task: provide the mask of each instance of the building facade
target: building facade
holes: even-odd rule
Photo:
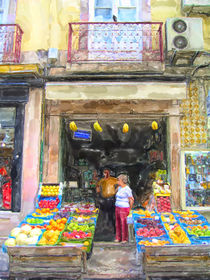
[[[77,181],[81,188],[85,182],[79,176],[81,169],[76,162],[85,159],[90,168],[84,168],[85,172],[101,169],[108,166],[116,172],[125,171],[135,178],[132,183],[134,191],[142,195],[147,188],[137,180],[143,176],[148,177],[147,166],[151,167],[160,161],[164,163],[155,169],[167,169],[167,175],[172,187],[172,203],[175,210],[182,207],[182,182],[181,153],[187,149],[209,151],[208,126],[208,102],[210,69],[209,71],[210,37],[208,31],[210,23],[209,14],[209,5],[198,4],[189,6],[188,1],[172,0],[166,2],[149,0],[100,1],[96,0],[80,0],[71,1],[59,0],[43,1],[10,0],[1,2],[0,17],[0,34],[1,38],[0,53],[1,98],[0,103],[1,125],[1,197],[0,226],[2,235],[6,235],[25,215],[33,210],[38,188],[40,182],[52,183]],[[93,131],[93,123],[98,120],[104,130],[95,144],[83,142],[80,146],[71,144],[72,133],[69,128],[69,122],[74,121],[82,131]],[[130,126],[129,139],[120,134],[117,129],[125,122]],[[151,123],[155,120],[159,125],[158,134],[151,130]],[[208,199],[203,206],[208,210],[209,204]]]

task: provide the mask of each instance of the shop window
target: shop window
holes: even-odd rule
[[[21,199],[21,184],[22,162],[23,128],[24,109],[24,105],[21,104],[15,105],[0,104],[0,210],[16,211],[20,211]]]
[[[15,124],[16,108],[12,107],[11,108],[3,107],[5,108],[0,108],[0,121],[1,119],[0,128],[0,143],[1,147],[0,152],[0,185],[1,189],[0,196],[0,208],[3,209],[11,210],[12,191],[11,168],[11,164],[13,156],[14,150],[14,138]]]

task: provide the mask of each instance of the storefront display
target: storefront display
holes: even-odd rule
[[[153,211],[152,212],[141,210],[133,210],[132,214],[134,225],[137,249],[138,252],[144,251],[144,246],[152,246],[175,245],[184,244],[188,245],[192,244],[210,244],[210,226],[205,218],[201,214],[196,211],[176,211],[168,213],[160,213]],[[186,222],[193,221],[193,226],[189,226]]]
[[[208,210],[210,206],[210,172],[209,165],[210,159],[209,161],[210,152],[206,150],[189,150],[181,152],[181,157],[182,191],[181,195],[182,203],[182,209]]]
[[[67,203],[65,202],[62,206],[62,196],[63,184],[40,184],[37,198],[35,211],[27,215],[21,223],[17,227],[12,229],[8,238],[5,243],[5,248],[8,246],[28,246],[32,245],[39,246],[68,246],[79,247],[88,254],[90,254],[92,246],[98,213],[98,210],[93,203],[80,202],[78,203],[73,202]]]

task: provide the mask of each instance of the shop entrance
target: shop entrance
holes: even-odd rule
[[[73,117],[63,117],[61,121],[61,138],[60,145],[61,149],[60,166],[61,181],[65,182],[65,186],[63,197],[63,202],[76,201],[94,201],[100,209],[100,212],[96,229],[95,240],[105,241],[109,241],[113,240],[115,231],[114,222],[112,215],[114,208],[109,198],[105,198],[105,202],[101,201],[101,197],[96,192],[96,185],[103,176],[104,169],[109,169],[111,177],[116,177],[123,172],[129,176],[130,186],[133,192],[135,199],[135,206],[140,205],[142,199],[151,189],[151,179],[154,173],[159,169],[167,170],[167,155],[166,118],[160,117],[153,118],[149,117],[129,118],[125,116],[119,118],[113,115],[101,117],[98,121],[103,131],[99,132],[94,129],[94,123],[98,120],[90,116],[78,118],[74,115]],[[77,127],[77,132],[72,131],[69,126],[71,121],[74,121]],[[128,123],[129,128],[126,134],[122,131],[124,123]],[[158,124],[158,130],[153,130],[151,124],[155,120]],[[109,208],[107,212],[106,206]]]

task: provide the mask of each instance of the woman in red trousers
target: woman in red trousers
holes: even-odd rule
[[[128,242],[128,232],[127,217],[129,214],[131,208],[132,210],[132,208],[134,201],[134,197],[133,199],[132,191],[128,185],[128,176],[123,174],[122,174],[117,177],[117,182],[118,186],[116,194],[115,210],[116,226],[116,237],[115,242],[120,242],[124,243]]]

